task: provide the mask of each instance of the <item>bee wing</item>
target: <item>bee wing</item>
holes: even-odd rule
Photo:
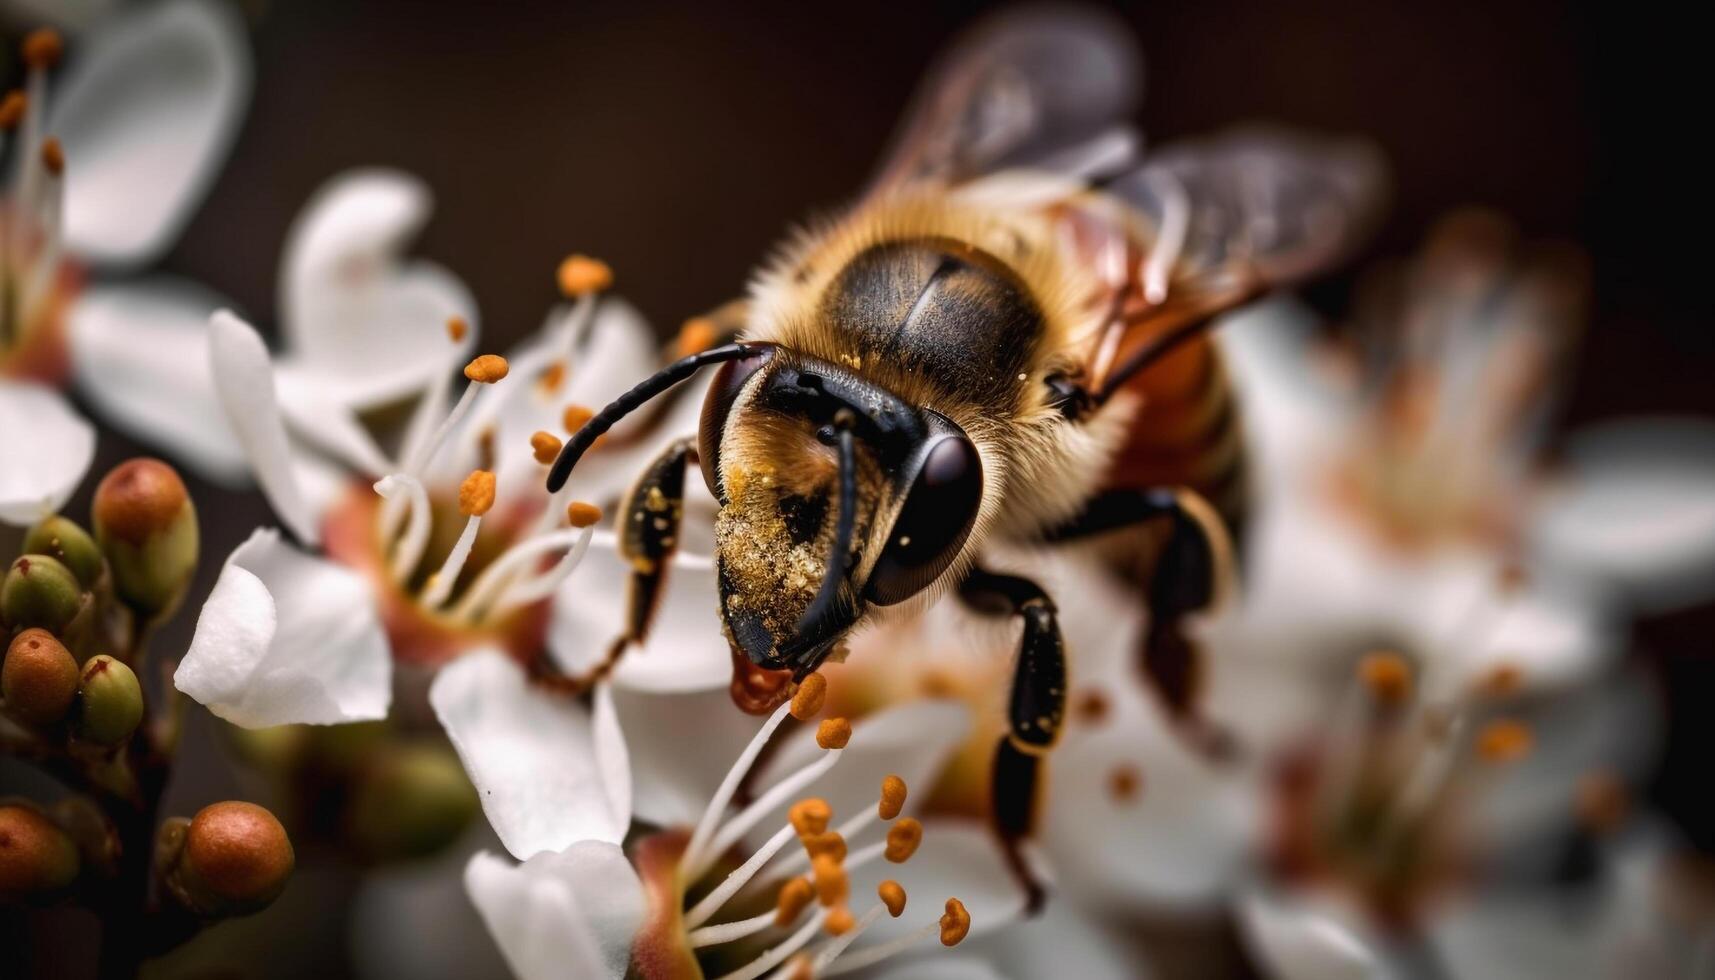
[[[1021,166],[1082,174],[1120,169],[1134,156],[1138,142],[1124,123],[1135,111],[1142,89],[1142,59],[1124,25],[1103,12],[1074,8],[1038,8],[1005,13],[983,23],[955,44],[923,84],[870,190],[874,193],[917,182],[957,184],[992,171]]]

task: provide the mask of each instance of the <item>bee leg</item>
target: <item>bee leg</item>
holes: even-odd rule
[[[647,636],[666,584],[667,572],[678,546],[683,514],[685,470],[697,460],[695,436],[672,441],[646,468],[626,496],[617,527],[619,555],[631,566],[627,587],[624,626],[599,663],[575,677],[561,674],[546,678],[550,685],[583,692],[609,675],[630,647],[643,643]]]
[[[1031,866],[1022,846],[1034,829],[1044,758],[1057,743],[1065,710],[1067,685],[1063,640],[1053,602],[1040,586],[1026,578],[997,574],[974,567],[960,585],[960,596],[978,612],[1017,615],[1024,623],[1009,703],[1009,731],[997,742],[992,779],[992,818],[1011,870],[1027,893],[1030,913],[1041,910],[1047,890]]]

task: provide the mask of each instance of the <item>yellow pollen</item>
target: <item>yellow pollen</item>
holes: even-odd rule
[[[819,673],[813,673],[802,681],[793,695],[789,712],[798,721],[807,721],[821,711],[826,697],[827,685],[825,677]]]
[[[813,859],[826,853],[842,863],[847,855],[847,845],[842,835],[835,831],[825,831],[819,833],[803,836],[801,840],[807,855]]]
[[[557,279],[560,290],[570,299],[607,289],[613,282],[613,270],[603,261],[574,253],[563,260],[557,269]]]
[[[1515,761],[1529,752],[1533,743],[1533,736],[1528,726],[1516,720],[1500,719],[1489,723],[1478,734],[1476,744],[1478,753],[1483,760],[1493,763],[1505,763]]]
[[[807,837],[825,832],[832,815],[832,809],[825,799],[817,798],[806,798],[795,803],[789,810],[789,820],[800,837]]]
[[[475,470],[470,473],[460,486],[459,495],[459,512],[466,517],[485,515],[494,504],[496,493],[496,477],[494,473],[486,470]]]
[[[22,119],[27,107],[27,98],[21,90],[11,90],[0,101],[0,129],[10,130],[16,127]]]
[[[702,352],[714,346],[719,332],[714,322],[706,317],[693,317],[683,323],[677,336],[676,343],[677,355],[682,358]]]
[[[882,881],[878,888],[878,896],[887,908],[891,917],[898,918],[903,912],[906,906],[907,896],[902,886],[896,881],[890,879]]]
[[[556,393],[563,383],[567,370],[565,360],[556,360],[543,370],[538,380],[543,391],[550,395]]]
[[[594,415],[593,411],[583,406],[574,404],[565,407],[562,416],[562,426],[569,435],[575,435]]]
[[[1604,834],[1617,830],[1624,821],[1630,810],[1628,794],[1623,784],[1614,774],[1607,772],[1591,772],[1580,778],[1576,791],[1575,812],[1579,823],[1589,831]]]
[[[903,779],[897,775],[891,774],[883,779],[878,807],[878,813],[881,819],[890,821],[899,816],[907,797],[907,786]]]
[[[891,863],[904,863],[915,853],[922,841],[923,828],[920,822],[914,818],[907,817],[900,820],[890,828],[887,835],[884,856]]]
[[[943,945],[949,948],[958,945],[968,934],[971,922],[969,914],[962,902],[956,898],[949,898],[945,904],[945,911],[940,920],[940,938]]]
[[[449,338],[455,343],[462,342],[469,333],[469,324],[463,317],[455,315],[447,319],[445,326]]]
[[[21,46],[22,57],[26,65],[33,69],[50,69],[57,65],[63,54],[63,42],[58,32],[50,28],[40,28],[29,33],[24,39]]]
[[[1387,706],[1396,706],[1404,702],[1410,694],[1412,681],[1410,668],[1405,659],[1397,653],[1378,652],[1367,655],[1359,663],[1358,674],[1361,681],[1377,701]]]
[[[836,936],[843,935],[855,927],[855,918],[846,905],[841,905],[832,909],[824,919],[824,929],[829,935]]]
[[[581,501],[574,501],[568,506],[567,513],[568,520],[571,526],[579,529],[592,526],[598,523],[602,517],[600,508],[593,504]]]
[[[826,719],[819,724],[816,739],[819,746],[825,750],[842,749],[847,745],[852,734],[852,727],[849,721],[843,717]]]
[[[484,384],[493,384],[505,378],[509,371],[509,365],[505,358],[495,354],[483,354],[470,361],[464,369],[464,374],[467,379]]]
[[[813,972],[812,961],[808,953],[799,953],[789,962],[785,980],[813,980]]]
[[[794,877],[781,888],[777,896],[775,921],[777,926],[786,926],[794,921],[816,896],[809,881],[801,877]]]
[[[545,465],[551,464],[558,455],[563,444],[560,439],[547,431],[537,430],[530,438],[534,458],[537,462]]]
[[[812,870],[817,898],[820,904],[825,907],[831,907],[844,901],[849,893],[849,881],[841,861],[830,854],[821,854],[812,859]]]
[[[64,172],[65,159],[62,145],[58,139],[53,137],[48,137],[43,141],[41,152],[43,166],[51,175],[58,176]]]

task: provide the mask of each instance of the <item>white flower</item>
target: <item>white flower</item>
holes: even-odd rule
[[[86,267],[102,274],[134,269],[155,259],[170,246],[213,181],[239,127],[252,83],[250,57],[237,16],[228,6],[206,0],[170,0],[90,17],[87,29],[69,44],[66,70],[49,84],[59,45],[57,37],[39,32],[25,43],[28,74],[15,131],[0,138],[16,147],[13,171],[4,189],[7,207],[0,261],[6,279],[14,284],[0,313],[0,373],[21,374],[56,382],[65,375],[68,324],[74,359],[88,355],[90,338],[77,337],[78,306],[93,293],[80,291]],[[129,342],[118,352],[96,348],[111,360],[138,350]],[[77,363],[80,380],[92,381]]]
[[[94,456],[96,431],[57,392],[38,384],[0,380],[0,451],[0,524],[27,526],[58,511],[81,482]]]

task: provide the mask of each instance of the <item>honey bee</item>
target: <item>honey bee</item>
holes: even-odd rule
[[[1065,653],[1053,598],[1029,578],[988,571],[981,560],[991,541],[1051,541],[1148,529],[1148,555],[1136,562],[1152,621],[1139,656],[1146,676],[1174,716],[1195,727],[1196,664],[1180,623],[1215,602],[1230,559],[1227,525],[1242,516],[1245,485],[1236,408],[1207,329],[1221,313],[1332,263],[1358,236],[1377,194],[1374,165],[1363,150],[1266,131],[1240,133],[1143,157],[1126,121],[1134,111],[1141,62],[1121,31],[1097,14],[1058,10],[1008,14],[972,33],[931,77],[875,180],[844,214],[796,234],[754,278],[747,301],[731,312],[738,339],[677,360],[593,416],[565,446],[547,480],[557,493],[586,449],[621,418],[709,365],[720,365],[706,395],[698,434],[674,441],[641,478],[620,515],[621,552],[634,564],[629,628],[603,665],[645,634],[678,535],[686,468],[697,463],[714,498],[720,611],[735,658],[734,698],[750,710],[767,710],[836,651],[851,630],[879,617],[915,614],[950,589],[978,611],[1022,621],[1006,734],[995,748],[992,818],[1022,880],[1041,897],[1019,848],[1029,834],[1044,757],[1057,741],[1067,696]]]

